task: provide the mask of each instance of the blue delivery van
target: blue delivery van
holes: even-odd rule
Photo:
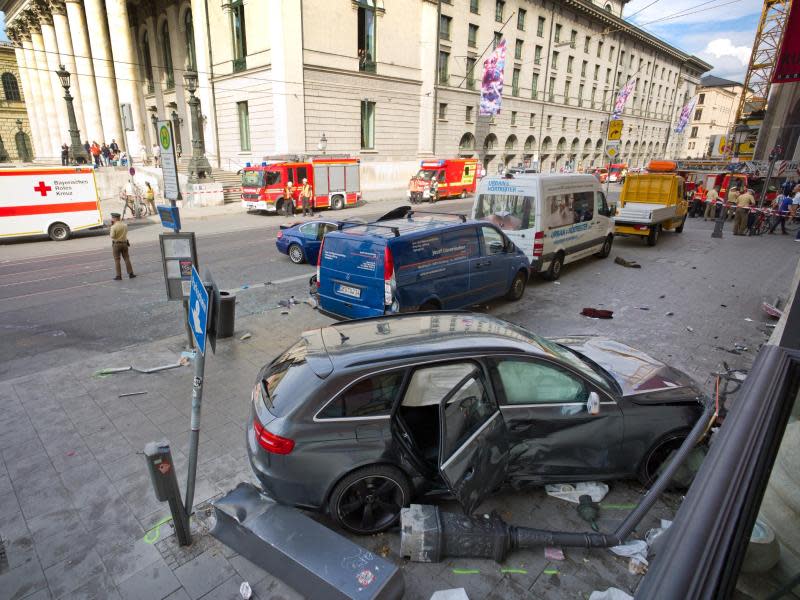
[[[504,296],[514,301],[522,297],[528,279],[529,265],[527,258],[495,225],[486,222],[468,221],[462,216],[431,213],[416,213],[412,211],[403,217],[364,224],[345,224],[325,236],[319,256],[317,278],[320,308],[325,312],[343,318],[354,319],[421,310],[458,309]]]

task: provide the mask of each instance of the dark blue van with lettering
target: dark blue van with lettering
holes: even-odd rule
[[[504,296],[511,300],[522,298],[528,278],[529,264],[525,254],[510,241],[497,226],[484,222],[468,221],[462,216],[410,212],[404,217],[357,225],[345,224],[325,236],[319,257],[317,279],[320,309],[338,317],[353,319],[420,310],[459,309]]]

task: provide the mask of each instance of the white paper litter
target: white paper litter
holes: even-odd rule
[[[633,600],[633,597],[625,592],[617,588],[609,588],[604,591],[593,591],[589,597],[589,600]]]
[[[241,584],[239,589],[241,597],[245,600],[249,600],[252,596],[252,591],[251,586],[246,581]]]
[[[545,490],[548,495],[579,505],[579,497],[583,495],[588,495],[592,498],[593,502],[600,502],[607,494],[609,490],[609,486],[601,482],[581,482],[574,484],[549,484],[545,486]]]
[[[648,530],[645,536],[645,541],[648,546],[652,546],[656,539],[662,535],[671,525],[672,521],[664,519],[661,519],[661,526],[659,527]]]
[[[625,544],[612,547],[608,549],[618,556],[633,558],[647,566],[648,562],[647,560],[648,544],[643,540],[631,540]]]

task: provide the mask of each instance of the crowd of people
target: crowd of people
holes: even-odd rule
[[[90,158],[91,162],[95,167],[108,166],[128,166],[128,161],[127,154],[121,150],[115,139],[112,140],[110,144],[105,143],[99,144],[94,140],[91,144],[87,139],[83,146],[86,153]],[[61,156],[62,166],[66,166],[70,164],[70,148],[68,144],[64,143],[61,148]]]

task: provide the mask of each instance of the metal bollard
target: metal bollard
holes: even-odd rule
[[[182,503],[180,492],[171,453],[169,442],[165,440],[158,442],[149,442],[144,449],[144,454],[157,500],[168,502],[179,544],[183,546],[191,544],[191,534],[189,524],[189,517]]]

